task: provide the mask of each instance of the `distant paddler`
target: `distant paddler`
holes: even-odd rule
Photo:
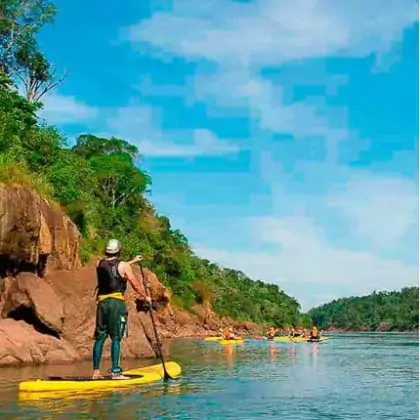
[[[234,329],[231,327],[230,327],[225,331],[224,338],[226,340],[235,340],[239,338],[234,332]]]
[[[305,331],[302,326],[299,326],[297,329],[296,334],[295,332],[295,337],[296,337],[300,338],[305,337]]]
[[[287,332],[287,336],[291,338],[292,336],[293,338],[294,328],[292,327],[287,327],[286,332]]]
[[[266,338],[269,340],[273,340],[277,333],[277,330],[273,327],[271,327],[267,333]]]
[[[290,330],[289,337],[292,338],[296,338],[301,336],[301,333],[293,327]]]
[[[319,340],[321,339],[321,335],[316,326],[313,326],[310,333],[309,339],[312,340]]]

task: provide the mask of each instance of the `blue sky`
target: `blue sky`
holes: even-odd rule
[[[153,176],[152,201],[188,238],[197,254],[266,281],[274,282],[300,300],[304,310],[337,297],[399,288],[418,283],[418,37],[417,2],[409,0],[299,0],[232,1],[224,0],[121,1],[118,8],[105,8],[100,1],[60,0],[55,24],[43,30],[39,40],[49,59],[61,69],[68,69],[70,75],[58,89],[45,98],[43,117],[66,133],[70,142],[81,132],[121,137],[137,145],[142,155],[141,165]]]

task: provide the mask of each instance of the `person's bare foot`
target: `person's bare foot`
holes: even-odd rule
[[[100,370],[94,370],[93,372],[92,379],[94,380],[103,378],[102,377],[102,376],[100,372]]]

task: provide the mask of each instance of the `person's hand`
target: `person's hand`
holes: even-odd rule
[[[152,298],[149,296],[143,294],[141,295],[137,293],[135,295],[135,300],[147,301],[148,303],[152,303]]]
[[[142,255],[138,255],[136,256],[132,259],[130,263],[132,264],[137,263],[142,261],[143,259]]]

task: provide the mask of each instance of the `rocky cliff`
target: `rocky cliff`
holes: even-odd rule
[[[41,278],[32,273],[21,272],[15,277],[8,277],[1,280],[0,306],[2,319],[0,319],[0,365],[29,363],[67,362],[90,358],[92,350],[96,308],[94,295],[96,283],[95,272],[95,261],[78,269],[52,272]],[[251,323],[235,323],[227,318],[219,318],[212,312],[210,307],[196,306],[192,313],[172,306],[169,292],[158,280],[152,272],[145,270],[145,274],[151,286],[152,297],[156,305],[155,315],[161,339],[179,337],[198,337],[215,334],[223,327],[234,325],[244,334],[254,333],[261,334],[261,328]],[[149,313],[137,312],[132,289],[129,285],[126,295],[129,315],[128,320],[129,337],[122,342],[123,356],[129,358],[156,357],[156,342]],[[104,358],[109,358],[109,339],[104,349]],[[137,275],[142,276],[137,268]]]
[[[57,205],[48,201],[30,189],[20,186],[7,186],[0,183],[0,276],[13,275],[21,271],[34,272],[42,277],[49,268],[62,269],[73,269],[81,266],[80,255],[80,243],[81,235],[74,223],[65,215]]]
[[[96,302],[94,296],[96,284],[95,260],[82,267],[79,256],[80,234],[76,227],[62,211],[32,191],[22,187],[7,187],[0,185],[0,365],[31,363],[71,362],[91,356],[96,310]],[[151,287],[152,298],[156,304],[156,319],[161,338],[202,336],[217,333],[220,329],[233,324],[243,333],[261,333],[261,328],[251,323],[236,324],[230,319],[221,319],[213,313],[210,306],[196,306],[190,313],[171,304],[171,294],[151,271],[144,270]],[[137,311],[130,285],[127,290],[128,324],[129,337],[123,341],[123,357],[156,357],[156,343],[149,314]],[[109,358],[109,339],[104,350],[104,358]],[[138,266],[135,273],[140,277]]]

